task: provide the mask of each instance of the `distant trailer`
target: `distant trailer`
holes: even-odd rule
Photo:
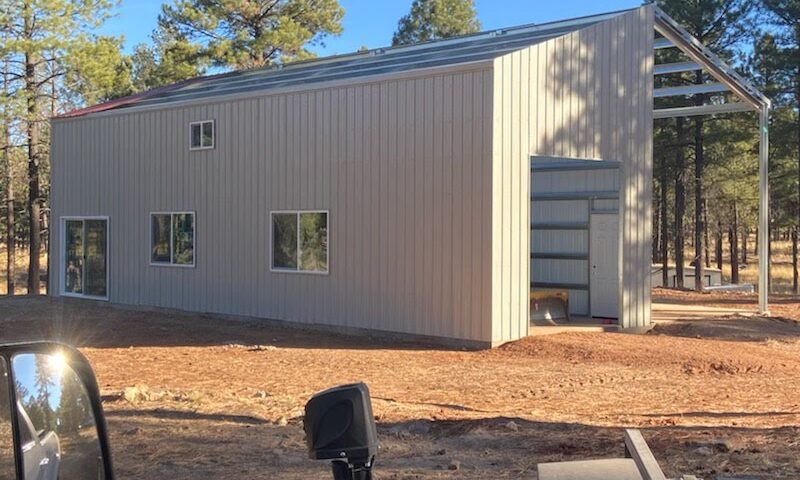
[[[546,317],[568,316],[636,332],[650,327],[650,293],[653,119],[753,109],[769,102],[655,6],[542,24],[499,29],[455,38],[197,78],[62,115],[52,120],[51,291],[53,295],[266,319],[343,332],[371,332],[473,347],[490,347],[527,336],[531,322],[531,302],[555,297],[563,302],[533,313]],[[700,91],[710,95],[727,89],[743,102],[654,110],[654,97],[689,98]],[[654,89],[654,77],[700,68],[716,83]],[[661,48],[678,48],[693,61],[656,66],[654,51]]]
[[[703,287],[714,287],[723,285],[722,271],[715,268],[703,268]],[[651,268],[651,285],[654,287],[663,287],[663,264],[653,264]],[[683,274],[683,284],[684,288],[691,289],[695,289],[695,268],[692,266],[685,266]],[[675,288],[678,284],[678,277],[675,265],[669,265],[668,278],[669,282],[666,286],[670,288]]]

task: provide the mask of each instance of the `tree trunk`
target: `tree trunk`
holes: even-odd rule
[[[729,231],[730,251],[731,277],[731,283],[735,284],[739,284],[739,263],[738,240],[738,207],[735,200],[733,203],[733,223]]]
[[[675,228],[674,236],[675,254],[676,272],[675,287],[680,288],[684,288],[684,264],[685,260],[684,253],[684,220],[686,207],[685,202],[685,187],[684,182],[685,162],[685,158],[683,146],[684,128],[684,118],[676,118],[676,134],[678,147],[676,151],[675,199]]]
[[[760,228],[756,227],[755,232],[755,240],[754,244],[753,255],[757,256],[759,252],[758,253],[759,243],[759,229]]]
[[[694,139],[695,147],[695,224],[694,240],[695,256],[694,260],[695,284],[695,291],[703,291],[704,265],[703,256],[704,246],[703,248],[704,217],[704,200],[703,183],[704,161],[703,130],[703,120],[699,116],[695,121],[695,137]],[[702,71],[696,71],[695,84],[703,84],[704,82]],[[695,104],[699,106],[703,106],[704,100],[704,95],[697,95],[695,98]]]
[[[653,204],[653,248],[652,263],[659,263],[661,260],[661,193],[664,189],[664,183],[658,182],[658,188],[653,187],[658,192],[657,203]]]
[[[27,204],[29,219],[29,261],[27,285],[28,294],[38,295],[40,291],[40,201],[40,161],[39,146],[40,138],[39,133],[38,89],[36,74],[36,60],[30,52],[25,53],[25,89],[27,104],[26,128],[28,159],[28,174],[29,192]],[[31,38],[32,18],[30,5],[26,2],[23,8],[23,17],[26,38]]]
[[[800,285],[798,285],[798,256],[797,252],[798,232],[800,228],[800,117],[798,117],[796,128],[797,157],[798,169],[798,208],[795,228],[793,228],[792,234],[793,270],[793,292],[800,295]],[[796,67],[795,90],[795,106],[800,110],[800,62]],[[800,50],[800,21],[795,26],[795,38],[799,52]]]
[[[15,206],[13,174],[13,168],[11,154],[10,117],[4,109],[3,128],[3,153],[5,169],[5,176],[7,181],[6,190],[6,251],[7,255],[6,260],[7,286],[6,290],[7,294],[13,296],[15,292],[15,278],[16,274],[15,267],[16,256],[15,233],[15,223],[14,212]],[[3,75],[3,94],[7,97],[9,89],[8,71],[9,67],[8,59],[6,59]]]
[[[668,233],[669,231],[667,218],[668,212],[668,188],[667,190],[668,181],[667,168],[662,168],[661,175],[661,199],[660,203],[661,213],[660,217],[661,219],[661,238],[660,242],[662,269],[662,284],[665,288],[669,286],[669,257],[668,248],[669,242]]]
[[[748,262],[748,247],[749,227],[745,226],[742,232],[742,245],[741,249],[742,255],[742,259],[741,263],[746,266]]]
[[[800,281],[798,269],[798,228],[794,228],[792,231],[792,254],[793,276],[793,293],[796,295],[800,294]]]
[[[718,220],[717,231],[715,237],[715,252],[716,268],[721,270],[723,266],[723,258],[722,260],[723,252],[723,237],[722,225],[720,220]]]
[[[705,265],[706,268],[710,268],[709,237],[708,228],[704,228],[703,232],[704,236],[704,243]],[[704,225],[708,225],[707,212],[707,202],[704,198],[703,203],[703,215]]]

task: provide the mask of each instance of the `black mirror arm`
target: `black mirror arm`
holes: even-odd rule
[[[374,460],[374,457],[362,465],[361,463],[351,464],[346,461],[336,460],[331,463],[334,480],[372,480],[372,468]]]

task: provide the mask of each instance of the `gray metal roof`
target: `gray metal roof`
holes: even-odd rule
[[[572,32],[626,13],[632,9],[542,24],[525,25],[407,46],[379,49],[294,63],[287,65],[240,71],[198,78],[66,114],[62,117],[74,117],[103,111],[133,107],[158,105],[212,98],[218,96],[266,91],[279,88],[415,70],[434,67],[462,64],[491,59],[504,54]]]

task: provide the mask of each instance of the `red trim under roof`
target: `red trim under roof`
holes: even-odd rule
[[[185,87],[199,82],[231,75],[238,72],[225,72],[227,73],[205,76],[195,77],[168,85],[154,88],[143,92],[123,97],[87,107],[72,110],[51,118],[55,119],[73,118],[95,113],[106,111],[130,105],[134,105],[141,101],[158,95]]]

